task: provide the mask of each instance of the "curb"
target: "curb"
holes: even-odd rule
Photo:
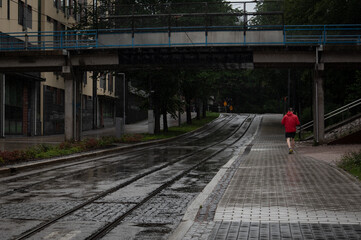
[[[93,157],[106,154],[120,152],[131,149],[144,146],[154,145],[165,142],[173,140],[173,137],[168,139],[164,139],[135,144],[127,146],[116,147],[112,147],[108,149],[101,150],[97,150],[90,152],[81,152],[66,156],[62,156],[54,158],[41,160],[37,162],[32,162],[20,164],[17,166],[6,167],[0,168],[0,177],[9,176],[24,170],[34,169],[32,168],[47,166],[58,163],[63,163],[88,157]]]

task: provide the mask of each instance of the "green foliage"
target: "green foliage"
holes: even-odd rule
[[[356,71],[355,74],[355,78],[354,76],[355,81],[350,84],[346,86],[346,93],[347,91],[346,102],[348,103],[356,100],[360,98],[361,98],[361,71]]]
[[[258,1],[255,8],[257,13],[274,13],[272,14],[261,14],[256,16],[251,20],[251,24],[254,25],[262,26],[269,25],[281,25],[283,24],[282,19],[282,15],[280,14],[276,14],[276,12],[281,12],[283,9],[283,2],[281,1]]]
[[[355,0],[321,0],[317,1],[309,0],[285,0],[285,20],[286,24],[353,24],[357,24],[361,22],[361,16],[359,13],[359,9],[361,9],[361,1]]]
[[[206,2],[202,0],[195,0],[190,3],[183,0],[156,1],[152,0],[142,0],[137,2],[126,0],[113,1],[105,0],[97,0],[97,7],[95,8],[91,5],[77,4],[74,10],[81,16],[80,21],[73,27],[76,29],[96,28],[101,29],[125,28],[158,27],[167,26],[169,23],[172,27],[187,26],[199,26],[212,25],[227,26],[239,24],[239,19],[235,16],[218,16],[206,17],[202,15],[187,16],[183,13],[234,13],[238,11],[233,9],[230,3],[227,3],[221,0],[210,0]],[[153,17],[141,18],[131,18],[130,15],[150,15]],[[167,17],[169,13],[175,14],[180,13],[179,15],[171,18]]]
[[[343,156],[341,160],[337,165],[339,167],[349,172],[353,175],[361,179],[361,150],[357,152],[351,152]]]

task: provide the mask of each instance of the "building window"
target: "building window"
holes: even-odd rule
[[[32,7],[29,5],[27,5],[27,9],[25,11],[25,6],[24,2],[20,1],[19,0],[18,9],[18,23],[23,26],[28,28],[32,28]]]
[[[2,7],[2,0],[0,0],[0,7]]]
[[[7,3],[7,19],[10,20],[10,0],[8,0]]]

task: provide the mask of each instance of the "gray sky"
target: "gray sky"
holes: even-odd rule
[[[254,2],[254,0],[227,0],[230,2],[236,2],[233,4],[231,5],[235,8],[238,8],[243,9],[243,3],[235,3],[237,2]],[[254,8],[256,4],[254,3],[248,3],[246,4],[247,8],[246,11],[249,12],[253,12],[255,11]]]

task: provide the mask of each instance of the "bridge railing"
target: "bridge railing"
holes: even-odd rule
[[[36,32],[26,32],[0,33],[0,51],[28,50],[44,50],[67,49],[90,48],[97,48],[97,30],[69,30],[65,31],[58,31]]]
[[[283,26],[279,25],[247,26],[246,32],[242,26],[202,26],[158,27],[130,28],[108,29],[76,30],[40,32],[30,32],[0,33],[0,51],[39,50],[74,49],[93,48],[128,47],[139,47],[162,46],[174,47],[178,46],[215,44],[222,45],[275,45],[325,45],[340,44],[347,45],[352,44],[357,45],[361,45],[361,24],[355,24],[351,25],[287,25]],[[146,42],[135,43],[135,37],[142,38],[146,38],[149,33],[158,34],[163,33],[162,38],[170,38],[165,43],[156,39],[150,44]],[[99,37],[103,37],[107,35],[120,40],[109,43],[99,42]],[[263,37],[272,35],[273,32],[277,33],[276,41],[269,41]],[[230,41],[225,36],[231,36],[236,40]],[[198,40],[192,41],[192,36]],[[211,37],[217,40],[211,42]],[[253,39],[257,39],[256,43]]]
[[[351,24],[347,25],[288,25],[284,26],[284,40],[285,44],[312,44],[316,45],[339,44],[361,44],[361,24]]]

